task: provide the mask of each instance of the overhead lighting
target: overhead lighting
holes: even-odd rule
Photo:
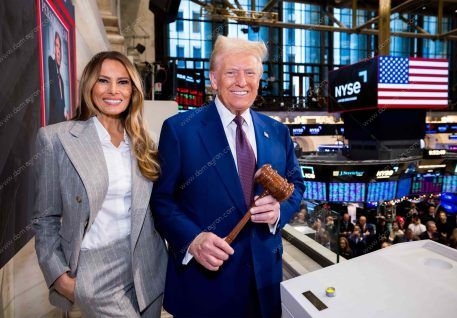
[[[446,166],[446,164],[432,164],[430,165],[419,165],[418,168],[421,169],[428,169],[441,168],[445,168]]]

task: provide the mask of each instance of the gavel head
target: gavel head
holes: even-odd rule
[[[288,183],[286,179],[281,176],[272,168],[270,164],[265,164],[256,172],[254,178],[255,182],[261,184],[266,192],[272,195],[275,199],[281,202],[289,198],[292,194],[294,190],[294,186],[292,183]]]

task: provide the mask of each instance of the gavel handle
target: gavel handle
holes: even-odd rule
[[[234,228],[225,239],[225,241],[229,244],[230,244],[234,241],[236,237],[250,219],[251,215],[250,209],[255,205],[254,203],[259,199],[264,197],[270,194],[268,190],[264,190],[262,193],[251,205],[247,212]]]

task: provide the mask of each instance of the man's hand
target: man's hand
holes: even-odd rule
[[[224,261],[226,261],[234,252],[233,248],[223,239],[219,237],[213,233],[207,232],[202,232],[193,240],[189,247],[189,252],[195,259],[199,263],[204,267],[209,270],[213,271],[217,271]]]
[[[74,302],[74,296],[76,280],[68,275],[68,273],[64,273],[58,278],[56,280],[53,285],[57,291],[58,292],[72,302]]]
[[[266,223],[271,225],[275,224],[279,217],[280,211],[280,204],[273,196],[269,195],[255,201],[255,206],[250,209],[252,215],[250,220],[255,223]]]

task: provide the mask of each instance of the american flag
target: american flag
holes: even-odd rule
[[[445,59],[404,58],[403,57],[381,56],[378,62],[378,107],[391,108],[413,108],[417,107],[444,108],[448,106],[448,84],[449,62]]]

